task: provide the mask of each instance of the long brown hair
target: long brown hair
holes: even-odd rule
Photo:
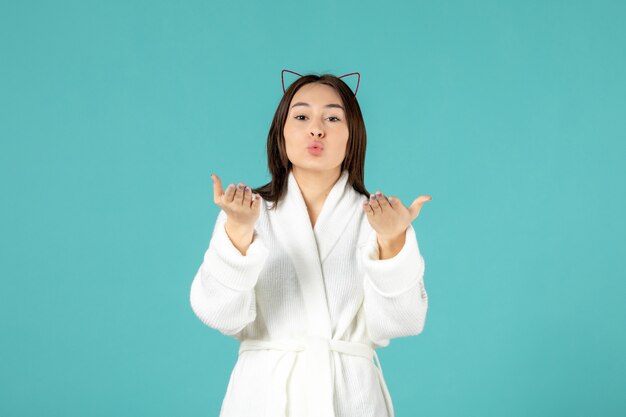
[[[339,78],[331,74],[324,74],[320,75],[308,74],[300,77],[286,90],[277,108],[268,134],[267,145],[268,168],[272,178],[270,182],[251,191],[259,194],[263,199],[274,203],[270,209],[274,209],[286,190],[288,175],[293,165],[288,158],[285,145],[285,140],[283,132],[289,109],[289,105],[294,95],[303,85],[311,83],[318,83],[330,86],[336,90],[343,102],[347,119],[349,134],[344,161],[341,165],[341,171],[348,170],[349,174],[348,183],[358,192],[369,198],[369,194],[364,185],[364,168],[366,149],[366,130],[361,110],[354,93],[346,83]]]

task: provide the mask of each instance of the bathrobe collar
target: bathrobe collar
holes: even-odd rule
[[[307,312],[309,327],[309,335],[331,339],[331,326],[321,264],[330,253],[349,223],[358,213],[362,197],[348,182],[349,171],[344,170],[332,188],[324,203],[314,227],[312,227],[304,199],[291,169],[288,176],[287,190],[276,208],[273,223],[280,243],[288,253],[294,265],[301,288]]]
[[[277,239],[292,261],[300,287],[307,317],[307,329],[304,333],[306,380],[306,395],[307,407],[312,415],[318,417],[334,417],[333,398],[334,392],[333,363],[331,359],[330,342],[333,337],[322,266],[323,262],[332,250],[349,223],[358,214],[360,195],[348,183],[348,171],[344,170],[326,198],[314,228],[312,227],[304,199],[292,171],[289,172],[287,187],[283,199],[277,204],[272,223]],[[284,401],[277,401],[282,405]],[[291,369],[292,365],[285,369]]]

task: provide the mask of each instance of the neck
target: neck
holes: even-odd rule
[[[321,207],[332,188],[342,174],[340,167],[325,171],[311,170],[304,169],[293,166],[292,171],[298,185],[307,207],[317,208]]]

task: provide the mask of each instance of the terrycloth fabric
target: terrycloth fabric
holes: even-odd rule
[[[381,371],[372,358],[377,359],[372,349],[387,346],[392,338],[420,334],[424,327],[428,305],[424,281],[425,266],[412,224],[407,227],[405,245],[394,258],[380,260],[376,233],[372,228],[361,205],[365,198],[347,183],[348,172],[344,170],[327,197],[313,229],[301,193],[293,173],[289,173],[287,192],[274,211],[267,208],[269,203],[261,200],[261,212],[255,228],[253,241],[244,257],[233,245],[225,231],[226,213],[220,210],[207,251],[191,285],[190,300],[193,311],[206,325],[243,342],[223,400],[220,417],[393,417],[393,411]]]

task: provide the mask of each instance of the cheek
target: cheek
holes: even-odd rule
[[[345,156],[347,148],[347,141],[341,141],[339,142],[334,142],[327,147],[328,151],[329,151],[329,155],[332,155],[332,159],[334,160],[341,161]]]
[[[295,140],[298,136],[299,135],[298,131],[297,126],[295,126],[291,123],[287,122],[283,130],[283,134],[285,137],[286,141],[291,140]]]
[[[288,147],[290,143],[293,139],[293,133],[288,123],[286,123],[284,128],[283,131],[283,135],[285,139],[285,143]]]
[[[299,152],[299,147],[296,139],[298,135],[294,135],[289,129],[285,129],[284,132],[285,143],[285,147],[286,151],[289,155],[294,156]]]
[[[347,147],[348,142],[349,138],[349,132],[346,128],[345,131],[339,132],[338,133],[338,139],[334,144],[335,148],[338,150],[345,150]]]

